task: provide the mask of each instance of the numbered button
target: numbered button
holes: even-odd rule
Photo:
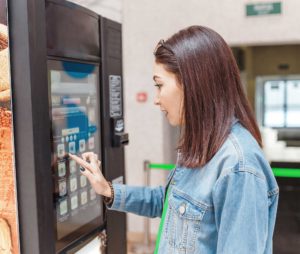
[[[86,146],[84,138],[83,140],[82,138],[79,142],[79,148],[80,152],[84,152],[86,150]]]
[[[70,191],[73,192],[76,190],[77,190],[77,177],[75,176],[71,177],[70,178],[70,183],[69,181],[70,185]]]
[[[78,195],[76,194],[75,196],[74,194],[71,198],[71,209],[74,210],[78,207]]]
[[[59,192],[59,196],[63,196],[67,194],[67,187],[66,180],[62,180],[58,182]]]
[[[61,216],[67,214],[68,210],[68,206],[66,198],[65,200],[60,201],[59,206],[59,213]]]
[[[70,174],[75,174],[77,170],[77,166],[75,161],[74,160],[70,160],[69,162],[69,166]]]
[[[72,153],[76,153],[76,146],[75,142],[70,142],[69,145],[69,152]]]
[[[65,149],[64,144],[61,144],[57,145],[57,156],[60,158],[64,157],[65,153]]]
[[[90,150],[93,150],[95,147],[95,141],[94,137],[90,137],[88,141],[88,145]]]
[[[59,162],[58,165],[58,176],[61,177],[65,176],[66,174],[66,166],[65,162]]]
[[[87,197],[87,191],[83,191],[80,196],[81,196],[81,205],[82,205],[86,204],[88,200]]]
[[[82,175],[80,177],[80,185],[81,187],[85,187],[87,184],[87,180],[86,176]]]

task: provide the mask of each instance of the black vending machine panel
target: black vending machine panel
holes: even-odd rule
[[[20,236],[20,250],[22,254],[53,254],[74,253],[101,233],[104,239],[107,233],[107,254],[126,253],[126,215],[105,209],[101,197],[94,192],[86,178],[81,174],[78,165],[68,157],[69,152],[80,155],[86,152],[96,152],[102,162],[103,175],[110,181],[125,183],[124,164],[124,147],[128,142],[128,136],[125,132],[124,123],[122,72],[122,31],[121,24],[102,17],[92,11],[71,2],[60,0],[9,0],[9,9],[11,46],[14,123],[14,130]]]
[[[61,60],[48,60],[48,80],[50,95],[50,106],[52,153],[52,164],[53,186],[54,199],[53,200],[55,226],[56,230],[56,249],[59,250],[65,246],[66,242],[70,242],[95,229],[103,223],[103,211],[100,198],[95,192],[84,175],[81,175],[77,164],[69,158],[68,153],[80,155],[86,152],[92,152],[101,155],[101,141],[100,116],[99,111],[100,107],[99,92],[99,68],[96,64],[91,64]]]
[[[101,92],[103,97],[108,99],[102,101],[102,112],[103,118],[102,125],[103,131],[106,135],[102,135],[103,151],[103,170],[106,178],[114,183],[126,183],[125,170],[124,163],[125,159],[124,150],[124,145],[128,144],[128,135],[124,129],[123,90],[122,79],[122,29],[121,24],[101,17],[100,22],[102,69],[102,81]],[[126,214],[115,211],[109,210],[106,217],[107,225],[106,229],[107,233],[107,254],[123,253],[125,254],[127,249],[126,234]]]

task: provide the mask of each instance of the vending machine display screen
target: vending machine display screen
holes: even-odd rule
[[[98,65],[65,61],[49,60],[48,65],[49,88],[51,97],[50,114],[52,125],[51,135],[52,143],[52,172],[54,185],[54,214],[56,223],[55,228],[56,228],[57,248],[61,248],[61,243],[71,242],[89,231],[98,227],[103,222],[102,217],[103,211],[100,196],[95,193],[86,177],[80,173],[79,166],[67,155],[70,153],[80,155],[86,152],[92,152],[101,155],[99,95],[99,69]]]

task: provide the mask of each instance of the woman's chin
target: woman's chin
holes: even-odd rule
[[[174,119],[171,119],[167,118],[170,125],[175,127],[180,125],[181,124],[177,121],[174,121]]]

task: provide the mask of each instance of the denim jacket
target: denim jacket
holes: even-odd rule
[[[232,127],[228,138],[213,158],[204,166],[198,169],[192,169],[178,166],[170,173],[165,187],[152,188],[148,187],[136,187],[124,185],[114,184],[115,195],[113,203],[110,209],[127,212],[149,217],[161,217],[166,191],[166,187],[170,188],[168,199],[169,204],[165,219],[158,252],[162,254],[192,253],[209,254],[272,254],[272,239],[276,216],[279,189],[272,171],[259,146],[252,136],[240,123],[236,122]]]

